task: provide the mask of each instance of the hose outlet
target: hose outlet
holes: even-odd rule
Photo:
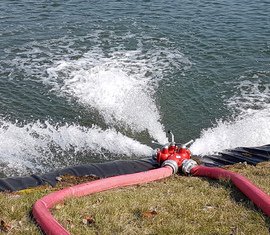
[[[194,141],[190,141],[183,145],[181,144],[176,144],[174,141],[174,137],[171,131],[169,131],[169,134],[171,134],[172,141],[164,145],[161,149],[157,149],[156,154],[156,159],[160,166],[169,165],[173,169],[174,173],[177,173],[178,169],[182,167],[183,161],[191,158],[191,151],[186,147],[189,145]]]
[[[164,167],[165,166],[169,166],[173,169],[173,173],[176,174],[177,173],[179,168],[177,162],[173,160],[167,160],[163,162],[161,166]]]
[[[185,159],[182,164],[182,171],[186,174],[190,174],[191,169],[198,165],[197,162],[191,159]]]

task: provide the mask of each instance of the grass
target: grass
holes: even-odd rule
[[[73,234],[190,234],[230,234],[234,235],[247,234],[269,234],[270,220],[228,181],[216,181],[202,178],[190,177],[176,175],[167,179],[147,184],[108,191],[81,198],[76,198],[67,200],[53,209],[53,215]],[[6,228],[6,232],[2,231],[3,234],[41,234],[30,216],[31,207],[36,200],[50,192],[75,183],[72,178],[54,188],[48,187],[41,187],[14,193],[0,193],[0,218],[3,222],[1,228]],[[231,170],[236,171],[246,176],[270,195],[270,162],[259,164],[255,167],[242,164],[233,166]]]

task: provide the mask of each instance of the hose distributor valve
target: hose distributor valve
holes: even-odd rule
[[[157,161],[158,161],[161,166],[170,166],[173,170],[174,174],[178,172],[179,167],[181,168],[183,163],[185,160],[189,160],[191,156],[191,153],[189,149],[187,149],[187,146],[194,142],[193,141],[193,140],[190,141],[185,144],[176,144],[174,141],[174,136],[170,130],[168,133],[171,134],[171,142],[165,145],[160,149],[157,149],[156,156]]]

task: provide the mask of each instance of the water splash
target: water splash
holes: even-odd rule
[[[99,53],[89,52],[81,58],[77,60],[65,61],[60,61],[53,67],[47,69],[48,74],[48,78],[45,82],[53,84],[55,90],[67,97],[74,97],[79,102],[88,107],[93,108],[99,112],[104,119],[105,123],[111,126],[115,126],[129,128],[134,132],[140,132],[147,130],[150,135],[161,143],[166,143],[167,139],[165,134],[163,125],[161,123],[158,109],[153,98],[155,84],[158,80],[153,80],[153,77],[148,77],[149,69],[150,65],[148,59],[138,59],[142,53],[141,51],[132,51],[128,52],[116,52],[111,54],[110,57],[104,57]]]
[[[228,108],[232,109],[235,113],[232,121],[218,121],[216,126],[202,131],[200,138],[195,141],[191,148],[192,154],[201,155],[206,155],[237,147],[251,147],[263,145],[270,143],[270,86],[268,82],[264,80],[257,79],[256,81],[243,80],[236,86],[237,90],[236,94],[231,97],[227,102]]]
[[[164,79],[172,71],[183,71],[189,68],[191,64],[189,60],[177,49],[173,48],[170,41],[165,38],[156,39],[145,34],[129,33],[125,41],[123,41],[123,35],[117,35],[113,30],[108,33],[103,30],[96,30],[87,35],[74,38],[65,37],[60,39],[55,39],[45,40],[41,43],[33,42],[28,43],[19,48],[10,48],[5,50],[5,54],[14,56],[16,51],[16,57],[12,59],[7,58],[5,61],[5,69],[9,74],[8,76],[12,79],[25,73],[25,79],[31,79],[35,80],[39,79],[51,87],[56,94],[63,96],[67,99],[74,101],[74,98],[88,109],[93,109],[101,115],[108,126],[125,128],[134,132],[148,131],[151,137],[162,143],[166,143],[167,140],[155,98],[159,81]],[[132,50],[126,50],[126,44],[129,41],[135,43]],[[106,41],[113,46],[104,45],[104,34],[108,35]]]
[[[91,151],[102,154],[105,156],[107,152],[118,155],[137,156],[149,156],[153,153],[151,148],[123,135],[112,129],[103,130],[97,126],[90,128],[84,127],[74,124],[71,125],[67,124],[62,125],[58,124],[53,125],[47,121],[44,123],[38,122],[21,125],[2,120],[0,127],[0,135],[1,139],[0,146],[0,164],[5,166],[2,170],[6,175],[15,174],[24,174],[27,172],[33,172],[51,170],[56,167],[63,167],[63,163],[73,164],[76,163],[76,155],[80,155],[85,152],[91,155]],[[62,159],[58,159],[60,155]]]
[[[24,79],[43,83],[48,91],[63,97],[73,103],[78,101],[84,108],[99,114],[101,119],[95,120],[99,126],[107,126],[108,130],[101,130],[98,126],[88,127],[83,127],[73,124],[58,125],[49,123],[44,120],[40,122],[33,121],[25,125],[14,124],[8,121],[1,121],[0,134],[3,140],[0,161],[0,168],[4,163],[7,175],[13,174],[11,169],[15,169],[14,174],[26,174],[26,172],[45,171],[47,166],[53,168],[62,167],[63,161],[69,161],[67,165],[77,164],[76,159],[83,153],[89,151],[105,154],[106,153],[143,156],[151,154],[151,148],[125,136],[117,131],[133,133],[138,137],[138,133],[147,131],[151,137],[164,144],[167,140],[158,107],[155,99],[159,81],[166,79],[171,72],[187,70],[190,66],[190,61],[177,49],[173,48],[172,43],[166,38],[152,38],[144,34],[130,33],[123,42],[123,35],[118,35],[113,31],[95,30],[88,35],[29,42],[18,47],[10,47],[5,50],[3,64],[5,76],[14,81]],[[130,42],[132,50],[125,45]],[[104,34],[109,38],[104,39]],[[61,110],[58,111],[61,117]]]

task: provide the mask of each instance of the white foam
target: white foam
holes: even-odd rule
[[[162,143],[168,142],[162,124],[158,106],[155,99],[159,81],[164,79],[171,71],[183,71],[190,67],[190,62],[177,50],[172,48],[169,41],[163,40],[159,42],[140,34],[129,34],[124,41],[122,35],[118,36],[112,31],[109,35],[108,42],[113,46],[103,45],[104,31],[98,30],[86,36],[45,40],[41,42],[33,42],[27,43],[19,48],[15,47],[6,49],[5,71],[9,73],[10,79],[21,78],[44,82],[55,93],[71,100],[76,100],[87,109],[93,109],[100,114],[109,128],[105,131],[96,126],[91,128],[81,127],[75,124],[55,125],[48,123],[44,125],[39,122],[35,122],[21,126],[8,121],[0,120],[0,136],[3,140],[0,144],[0,167],[3,162],[7,166],[3,168],[6,174],[12,174],[11,170],[15,169],[14,174],[26,174],[27,170],[35,172],[39,170],[46,171],[44,167],[48,165],[49,169],[61,167],[61,161],[69,161],[68,165],[76,164],[76,160],[73,156],[77,153],[91,151],[93,154],[97,152],[104,154],[108,152],[117,154],[134,155],[151,155],[151,148],[123,135],[115,130],[126,129],[135,133],[147,131],[151,137]],[[132,37],[137,44],[134,50],[126,50],[127,39]]]
[[[49,77],[46,81],[54,85],[54,89],[59,91],[62,95],[75,97],[81,103],[98,111],[103,117],[107,124],[114,126],[130,128],[134,132],[148,131],[150,135],[161,143],[166,143],[167,141],[163,126],[160,121],[160,117],[158,109],[153,98],[155,82],[149,78],[145,76],[149,68],[149,64],[144,60],[136,60],[139,53],[137,50],[133,52],[119,52],[113,53],[109,59],[105,57],[97,58],[101,54],[97,53],[88,53],[78,60],[68,61],[61,61],[47,70]]]
[[[79,126],[74,124],[72,125],[53,125],[48,122],[42,123],[38,122],[22,125],[14,124],[10,122],[1,120],[0,135],[1,140],[0,145],[0,163],[6,166],[2,169],[7,176],[12,173],[17,174],[24,174],[28,171],[32,172],[43,171],[57,167],[62,167],[62,162],[68,162],[71,164],[75,155],[85,152],[104,153],[109,152],[113,154],[125,155],[129,156],[133,155],[140,156],[148,156],[152,154],[152,149],[145,145],[141,144],[137,141],[125,136],[118,132],[112,129],[103,130],[96,126],[89,128]],[[68,157],[67,159],[58,160],[60,154],[63,158]]]
[[[191,147],[192,153],[198,155],[206,155],[237,147],[251,147],[263,145],[270,143],[270,99],[269,84],[261,82],[260,80],[256,81],[250,81],[244,80],[237,85],[238,92],[228,100],[228,107],[234,110],[237,114],[232,121],[218,121],[216,126],[202,131],[200,138],[197,139]]]
[[[234,122],[219,121],[216,127],[211,128],[202,131],[200,138],[195,141],[191,148],[192,153],[196,155],[206,155],[211,154],[222,151],[228,149],[239,147],[251,147],[264,145],[270,143],[270,116],[268,110],[262,110],[251,116],[246,116],[245,118],[233,121]]]
[[[241,81],[240,83],[236,85],[238,92],[229,99],[227,103],[228,107],[235,111],[237,111],[242,116],[254,114],[256,114],[258,110],[270,110],[270,85],[267,81],[263,81],[263,80],[258,79],[254,81],[246,80]],[[253,79],[257,78],[258,75],[254,74]],[[263,72],[259,72],[259,74],[263,74]],[[266,75],[268,74],[267,72]]]
[[[119,128],[119,126],[130,129],[134,132],[148,131],[150,135],[161,143],[167,142],[167,140],[161,120],[158,108],[155,99],[155,93],[158,86],[158,82],[172,71],[183,71],[189,68],[191,64],[189,60],[179,51],[173,48],[171,42],[165,38],[160,39],[160,41],[145,34],[127,34],[126,40],[123,40],[123,35],[118,35],[112,30],[108,35],[108,43],[112,44],[112,46],[104,50],[103,40],[104,30],[95,30],[88,35],[79,37],[71,38],[66,37],[58,39],[54,39],[46,40],[42,42],[33,42],[27,43],[21,47],[19,52],[16,50],[16,57],[10,60],[6,60],[6,71],[9,71],[11,78],[19,74],[25,74],[25,79],[29,79],[40,80],[53,87],[54,91],[68,99],[72,97],[82,104],[87,108],[91,108],[100,113],[108,125]],[[127,50],[126,47],[127,40],[132,40],[137,43],[135,50]],[[5,50],[6,54],[14,55],[13,48]]]

